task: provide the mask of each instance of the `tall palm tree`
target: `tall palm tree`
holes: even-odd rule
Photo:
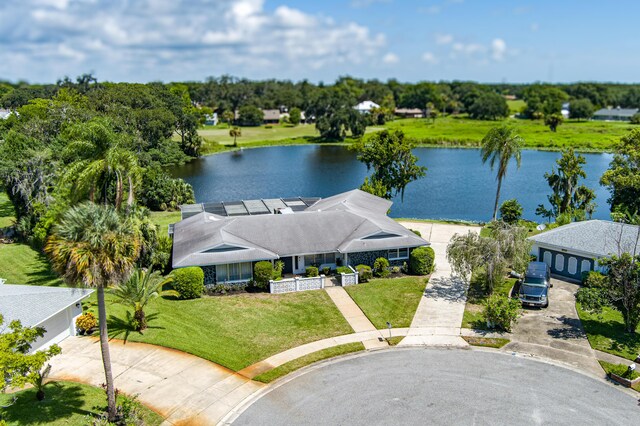
[[[498,183],[493,213],[493,220],[496,220],[498,208],[502,179],[506,176],[508,164],[511,158],[516,159],[518,169],[521,164],[521,147],[524,141],[511,127],[505,125],[492,128],[483,139],[481,153],[483,164],[489,161],[492,171],[497,162],[498,166],[496,179]]]
[[[106,384],[109,420],[114,421],[116,414],[116,405],[108,341],[104,289],[128,278],[138,256],[140,246],[139,233],[127,220],[123,220],[112,206],[102,206],[87,202],[69,209],[55,227],[45,246],[45,251],[50,258],[53,266],[69,284],[96,288],[98,299],[100,341]]]
[[[140,269],[136,269],[132,274],[127,281],[119,284],[111,291],[119,303],[129,305],[134,308],[134,319],[136,323],[136,331],[142,331],[147,328],[147,322],[144,310],[146,306],[152,299],[162,295],[169,295],[178,296],[178,292],[171,290],[163,290],[163,286],[172,281],[172,277],[164,277],[158,271],[150,272]]]

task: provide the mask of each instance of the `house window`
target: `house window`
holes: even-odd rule
[[[335,253],[321,253],[319,254],[305,255],[304,260],[305,266],[317,265],[330,264],[336,264],[336,258]]]
[[[250,280],[252,277],[252,268],[250,262],[245,262],[243,263],[239,263],[222,265],[218,265],[216,269],[216,282],[224,282],[241,281]]]
[[[408,259],[409,255],[409,249],[407,248],[398,248],[400,249],[396,249],[388,250],[388,260]]]

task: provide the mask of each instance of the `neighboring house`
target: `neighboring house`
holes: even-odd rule
[[[205,284],[224,283],[243,283],[252,279],[254,264],[259,261],[283,261],[285,274],[304,274],[307,266],[328,267],[334,269],[338,266],[366,264],[372,266],[376,258],[385,257],[394,265],[399,266],[408,261],[412,249],[430,244],[386,215],[393,202],[356,189],[324,199],[293,198],[289,199],[271,199],[184,206],[182,220],[173,226],[173,268],[200,266],[205,271]]]
[[[582,272],[601,269],[597,259],[625,252],[640,252],[640,246],[638,242],[640,227],[637,226],[602,220],[588,220],[590,221],[574,222],[528,238],[533,242],[532,254],[549,265],[553,274],[573,279],[580,280]]]
[[[82,300],[86,299],[93,291],[88,289],[0,284],[0,313],[4,318],[4,329],[12,320],[19,320],[23,326],[32,327],[43,327],[46,331],[45,335],[37,340],[32,346],[32,351],[43,349],[76,334],[75,320],[82,312]]]
[[[608,121],[630,121],[633,116],[638,113],[639,110],[636,108],[622,108],[619,107],[615,108],[603,108],[595,112],[592,117],[593,120]]]
[[[278,124],[280,121],[282,115],[279,109],[263,109],[262,111],[264,115],[264,123],[267,124]]]
[[[0,119],[6,119],[13,113],[11,110],[5,109],[0,109]]]
[[[568,119],[570,116],[570,103],[563,103],[561,107],[561,115],[562,115],[564,119]]]
[[[376,109],[380,107],[381,106],[374,102],[369,100],[365,100],[353,107],[362,114],[370,113],[372,109]]]
[[[425,117],[425,111],[421,109],[415,108],[396,108],[394,112],[395,115],[399,117],[406,118],[421,118]]]
[[[216,126],[218,123],[219,122],[218,115],[215,111],[214,113],[205,115],[205,125],[207,125]]]

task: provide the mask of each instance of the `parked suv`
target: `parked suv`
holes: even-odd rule
[[[525,273],[524,277],[521,281],[519,291],[519,299],[523,305],[528,305],[546,308],[549,306],[548,292],[551,285],[551,276],[549,266],[544,262],[530,262]]]

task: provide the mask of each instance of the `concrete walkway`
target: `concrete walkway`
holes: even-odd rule
[[[221,366],[186,353],[153,345],[112,340],[110,344],[110,349],[115,387],[130,395],[138,395],[138,400],[166,418],[166,424],[215,425],[232,409],[250,395],[264,386]],[[51,360],[51,379],[76,381],[98,386],[105,382],[99,342],[96,338],[84,337],[70,337],[61,342],[62,353]]]
[[[366,349],[375,349],[389,346],[382,337],[375,327],[349,295],[343,287],[335,287],[329,287],[325,289],[328,294],[338,309],[356,333],[365,332],[377,332],[378,336],[363,342]]]
[[[446,247],[454,234],[465,234],[470,231],[478,233],[481,227],[447,224],[437,224],[421,222],[399,222],[407,228],[418,230],[426,240],[430,242],[435,254],[436,269],[431,276],[410,327],[409,335],[399,344],[404,346],[417,345],[438,345],[464,347],[469,346],[460,336],[460,329],[466,302],[466,284],[458,278],[451,275],[451,268],[446,258]]]

